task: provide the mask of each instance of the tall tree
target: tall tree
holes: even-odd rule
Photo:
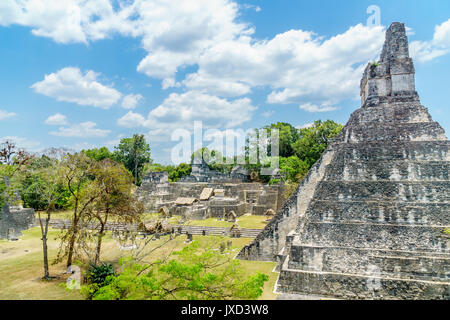
[[[72,206],[73,210],[72,215],[72,225],[61,234],[61,244],[56,261],[60,261],[63,257],[67,256],[67,267],[71,266],[72,264],[75,251],[75,247],[81,231],[80,224],[89,207],[99,195],[99,191],[88,188],[88,185],[93,182],[92,170],[94,161],[81,152],[72,155],[68,155],[61,161],[61,177],[65,184],[71,195]]]
[[[126,138],[122,139],[117,147],[115,147],[114,156],[116,160],[121,162],[133,174],[134,178],[134,183],[138,185],[142,176],[142,172],[145,164],[151,162],[150,153],[150,146],[146,141],[144,135],[134,134],[132,138]]]
[[[278,129],[279,147],[279,156],[284,157],[289,157],[294,155],[293,144],[298,140],[299,136],[298,130],[290,124],[282,122],[278,122],[278,123],[269,125],[266,129]],[[268,147],[270,149],[271,145],[270,143]]]
[[[21,190],[22,197],[28,199],[28,204],[38,212],[39,224],[40,224],[43,255],[44,274],[43,279],[48,280],[52,278],[49,273],[48,250],[48,230],[52,212],[54,212],[60,199],[66,196],[61,192],[62,186],[60,171],[61,168],[58,160],[45,157],[39,159],[35,159],[28,164],[21,175],[22,185],[24,186]],[[41,210],[45,211],[45,217],[42,217]]]
[[[311,166],[318,160],[329,144],[341,131],[344,126],[331,120],[323,122],[320,120],[314,122],[314,125],[308,128],[299,129],[299,139],[293,144],[293,148],[297,156]]]
[[[97,193],[98,196],[89,207],[84,220],[93,221],[96,226],[96,241],[94,258],[92,258],[94,264],[98,264],[100,259],[102,240],[105,235],[107,222],[113,218],[115,222],[130,223],[139,223],[143,211],[143,207],[133,196],[132,192],[133,188],[132,177],[122,164],[113,161],[109,159],[98,162],[93,166],[92,173],[94,177],[93,183],[89,185],[87,193]]]
[[[14,183],[11,186],[11,182],[24,167],[24,166],[34,157],[22,149],[18,149],[15,144],[15,143],[9,140],[5,140],[0,146],[0,202],[1,208],[7,203],[15,196],[17,187]]]
[[[98,148],[83,150],[81,152],[85,153],[88,157],[96,161],[101,161],[105,159],[114,159],[114,155],[113,153],[109,151],[109,149],[105,147],[100,147],[102,148]]]

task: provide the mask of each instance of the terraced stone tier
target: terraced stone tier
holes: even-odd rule
[[[301,235],[301,245],[308,246],[320,246],[360,248],[366,248],[388,250],[423,251],[443,253],[450,254],[449,240],[447,235],[444,232],[444,227],[405,225],[357,223],[339,223],[317,222],[310,222],[305,225]]]
[[[415,280],[401,278],[397,278],[393,275],[390,277],[386,277],[374,275],[357,275],[346,273],[337,273],[314,271],[307,271],[289,268],[289,255],[283,265],[277,283],[277,292],[285,292],[303,294],[319,295],[349,299],[384,299],[401,300],[406,299],[410,300],[431,299],[429,298],[445,300],[449,299],[450,295],[450,286],[448,281],[437,281]]]
[[[446,226],[450,225],[450,202],[423,203],[417,202],[369,201],[357,201],[313,200],[310,206],[308,220],[312,222],[349,222],[372,223],[397,224],[423,225]]]
[[[357,110],[352,114],[349,122],[352,126],[361,125],[365,125],[370,122],[377,123],[390,123],[394,124],[407,122],[411,123],[432,122],[432,118],[429,114],[427,109],[418,102],[406,103],[395,103],[391,104],[385,103],[377,105],[371,108],[362,108]]]
[[[432,254],[428,252],[421,254],[419,252],[353,248],[300,246],[294,245],[291,248],[292,257],[289,261],[289,269],[300,269],[306,271],[337,272],[358,275],[363,275],[369,272],[375,272],[382,276],[395,276],[396,278],[409,279],[442,281],[450,276],[450,258],[444,254]]]
[[[361,161],[335,161],[328,168],[325,177],[326,180],[359,181],[371,180],[408,181],[448,181],[449,177],[450,161],[431,161],[385,160],[371,159],[373,160]]]
[[[337,181],[323,181],[316,187],[315,200],[357,200],[374,201],[378,200],[385,201],[408,201],[431,202],[450,202],[450,191],[448,182],[443,181],[431,182],[404,181],[400,182],[396,181],[367,181],[359,182]]]
[[[397,143],[399,141],[422,141],[447,140],[445,132],[440,125],[436,122],[410,123],[398,123],[394,126],[389,123],[376,123],[370,122],[362,126],[350,126],[344,129],[344,141],[351,143],[378,141],[385,141],[389,144]]]
[[[353,144],[337,142],[334,147],[337,151],[333,161],[339,162],[342,161],[367,161],[374,160],[381,161],[402,160],[425,161],[450,161],[450,141],[425,141],[403,142],[397,141],[395,144],[382,141],[374,141],[372,142],[364,142],[356,144]]]

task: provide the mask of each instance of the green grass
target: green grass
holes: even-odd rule
[[[42,248],[40,229],[36,227],[25,231],[19,241],[10,242],[5,240],[0,240],[0,300],[40,299],[57,300],[63,300],[70,299],[75,300],[83,298],[77,290],[66,290],[60,285],[66,282],[67,275],[62,274],[65,270],[65,262],[50,266],[50,274],[58,278],[51,281],[40,280],[43,275]],[[256,272],[261,272],[269,275],[269,280],[265,285],[261,299],[273,299],[277,297],[273,292],[273,287],[278,274],[272,272],[275,266],[274,262],[263,262],[241,261],[244,272],[249,275]],[[117,241],[108,234],[104,239],[104,245],[102,249],[102,260],[106,262],[112,262],[117,266],[119,259],[129,252],[119,250]],[[253,239],[243,238],[225,238],[214,236],[194,236],[194,240],[199,241],[201,246],[206,246],[213,241],[226,241],[231,240],[233,251],[237,254],[242,247],[250,243]],[[176,238],[165,246],[157,250],[143,261],[150,262],[168,255],[175,250],[179,250],[185,246],[186,235],[182,235]],[[49,232],[49,252],[50,262],[56,255],[59,243],[56,239],[59,231],[52,228]],[[151,242],[149,247],[157,247],[165,238]]]
[[[62,273],[65,269],[64,264],[50,265],[50,271],[51,275],[60,277],[52,281],[45,281],[41,280],[43,274],[42,247],[39,228],[33,228],[26,231],[19,241],[11,242],[0,240],[0,300],[12,299],[16,300],[27,299],[47,299],[52,300],[83,299],[77,290],[67,291],[59,285],[64,283],[66,278]],[[51,260],[55,257],[57,249],[57,242],[53,239],[57,236],[57,231],[51,230],[49,234],[49,255]]]

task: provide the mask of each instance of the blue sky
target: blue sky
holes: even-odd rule
[[[449,91],[448,86],[450,63],[450,1],[436,1],[298,1],[158,0],[112,1],[104,0],[55,2],[48,0],[1,0],[0,5],[0,139],[9,138],[31,151],[37,151],[50,147],[65,147],[77,150],[105,145],[112,150],[121,138],[137,133],[145,133],[152,149],[152,157],[156,162],[170,163],[171,135],[176,129],[193,130],[193,121],[202,121],[205,129],[232,130],[255,128],[277,121],[288,122],[296,126],[303,126],[319,119],[345,123],[352,112],[359,107],[359,82],[364,66],[379,55],[384,38],[384,30],[393,21],[405,22],[416,67],[416,85],[423,104],[448,133],[450,129]],[[371,4],[380,7],[380,26],[366,25],[370,15],[365,11]]]

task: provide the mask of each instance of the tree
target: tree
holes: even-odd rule
[[[170,181],[173,182],[179,181],[182,177],[190,175],[192,170],[192,166],[189,164],[184,163],[180,163],[178,166],[174,167],[173,168],[173,169],[168,171]]]
[[[170,182],[175,182],[179,181],[182,177],[190,175],[192,168],[191,164],[181,163],[178,166],[170,165],[165,166],[160,164],[154,163],[150,163],[152,164],[146,164],[143,170],[143,175],[144,175],[151,172],[161,172],[165,171],[168,173],[168,177]]]
[[[23,197],[27,199],[26,203],[36,210],[37,209],[42,238],[44,273],[43,279],[47,280],[52,279],[49,272],[48,251],[48,228],[52,212],[56,209],[58,201],[65,195],[61,192],[62,184],[60,177],[60,165],[58,160],[45,157],[39,159],[35,159],[28,164],[21,176],[22,186],[21,192]],[[44,210],[46,215],[44,220],[40,210]]]
[[[308,165],[305,161],[301,160],[296,156],[292,156],[287,158],[280,157],[280,172],[284,175],[285,179],[294,182],[300,182],[307,173],[310,167]]]
[[[268,275],[259,273],[249,276],[245,275],[238,260],[233,259],[233,250],[220,250],[217,245],[217,240],[210,240],[214,243],[202,245],[195,241],[180,251],[174,252],[170,258],[164,261],[158,260],[149,264],[136,263],[132,260],[122,260],[122,266],[123,270],[118,276],[108,276],[100,288],[97,284],[85,287],[83,291],[87,298],[91,297],[95,300],[121,300],[125,299],[142,300],[219,300],[242,299],[256,299],[262,294],[264,282],[268,280]]]
[[[17,175],[23,168],[23,167],[34,157],[22,149],[18,149],[12,141],[7,140],[0,145],[0,203],[1,207],[8,203],[15,195],[17,186],[14,182],[14,179]],[[11,185],[11,180],[13,180],[13,185]]]
[[[20,182],[18,188],[24,207],[34,208],[37,211],[45,211],[48,206],[48,199],[46,194],[41,191],[45,189],[49,179],[43,179],[43,170],[48,168],[49,172],[53,166],[53,174],[59,174],[58,170],[55,170],[60,166],[60,161],[55,158],[51,158],[47,156],[43,156],[40,158],[34,158],[26,165],[25,169],[20,176]],[[55,198],[54,209],[65,209],[69,208],[70,194],[68,190],[60,180],[54,186]]]
[[[120,141],[119,146],[115,147],[114,157],[118,161],[124,164],[125,168],[127,168],[133,174],[134,178],[134,183],[138,185],[142,176],[142,172],[144,167],[146,163],[151,162],[150,153],[150,147],[147,143],[143,135],[134,134],[132,138],[125,138]]]
[[[293,144],[298,140],[299,136],[298,130],[290,124],[282,122],[275,123],[277,124],[272,124],[265,128],[270,130],[273,129],[278,129],[279,145],[279,156],[284,157],[289,157],[294,155]],[[269,148],[272,146],[269,144]]]
[[[293,144],[293,148],[296,154],[299,158],[307,163],[310,168],[317,160],[318,160],[329,144],[341,131],[343,127],[342,125],[330,120],[324,122],[317,120],[312,127],[300,129],[299,132],[300,138]]]
[[[109,151],[109,149],[105,147],[100,147],[102,148],[97,148],[85,150],[80,151],[84,153],[88,156],[88,157],[98,162],[99,161],[101,161],[105,159],[114,159],[114,155],[113,153]]]
[[[84,216],[92,202],[99,196],[99,191],[88,187],[93,180],[92,169],[94,161],[81,152],[72,155],[68,155],[61,161],[61,178],[71,195],[71,199],[73,211],[72,216],[72,223],[70,227],[62,232],[60,236],[61,240],[60,248],[55,262],[60,260],[67,255],[67,267],[71,267],[76,248],[80,235],[80,225],[83,221]]]
[[[96,233],[95,258],[91,259],[96,266],[100,260],[102,240],[105,235],[107,222],[112,218],[116,222],[131,224],[140,222],[140,218],[143,212],[143,206],[138,203],[134,198],[132,194],[133,187],[132,178],[129,172],[120,164],[109,159],[105,159],[93,165],[91,173],[94,177],[93,181],[87,188],[86,193],[98,195],[95,199],[89,206],[85,215],[84,220],[90,222],[92,221],[96,223],[97,227],[95,231]],[[88,245],[84,243],[84,249],[88,256],[90,255],[87,249]]]

